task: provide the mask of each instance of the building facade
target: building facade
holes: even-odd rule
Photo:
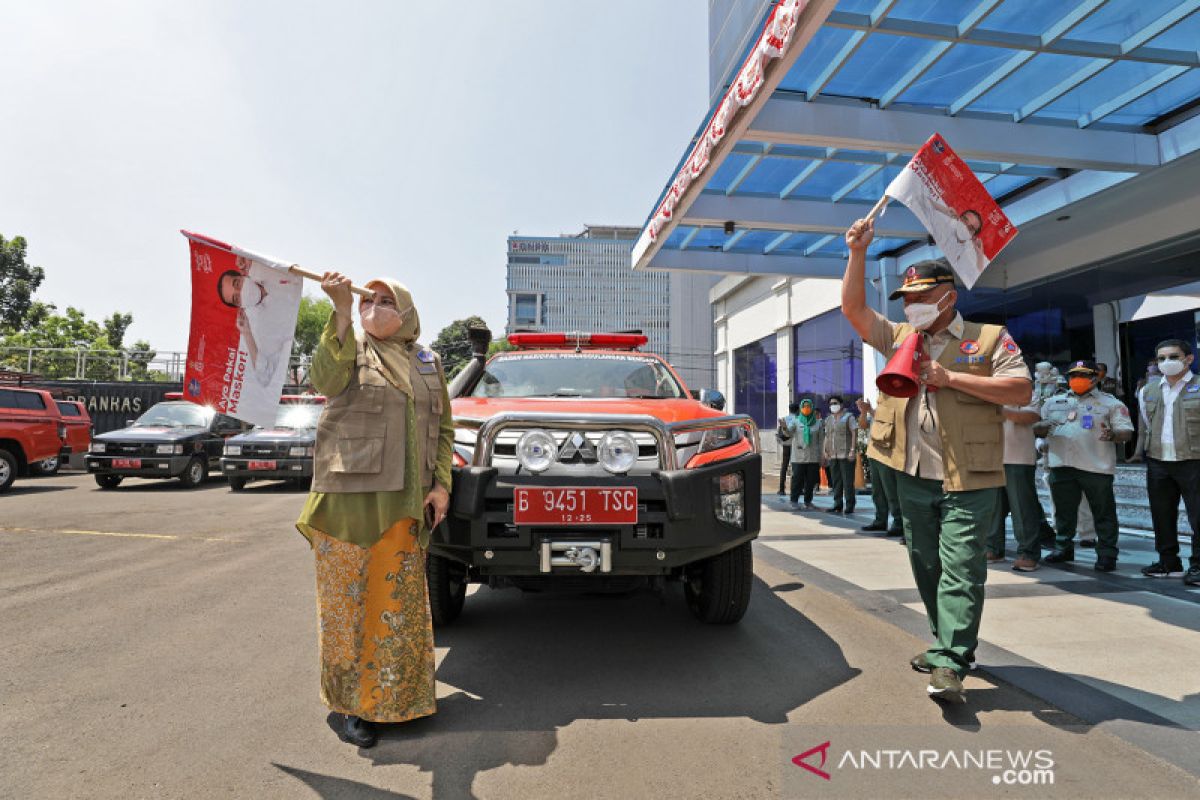
[[[646,349],[662,355],[675,367],[691,388],[712,388],[717,384],[713,358],[713,329],[709,293],[717,278],[713,276],[660,271],[636,272],[629,269],[630,254],[640,228],[588,225],[580,234],[542,237],[512,235],[507,242],[508,334],[518,330],[583,332],[641,330],[649,339]]]

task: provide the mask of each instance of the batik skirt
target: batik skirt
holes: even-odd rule
[[[394,525],[369,550],[312,530],[316,565],[322,700],[334,711],[376,722],[396,723],[435,713],[435,661],[432,627],[425,573],[425,554],[413,534],[415,520],[408,519]]]

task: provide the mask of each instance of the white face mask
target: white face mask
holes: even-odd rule
[[[835,403],[831,403],[829,407],[831,413],[836,414],[842,410],[842,405]]]
[[[363,306],[360,310],[360,314],[364,330],[377,339],[386,339],[395,334],[402,326],[403,318],[397,310],[372,303]]]
[[[942,313],[941,300],[934,304],[924,303],[914,303],[904,306],[904,312],[909,324],[918,330],[925,330],[931,326]],[[951,296],[947,293],[942,299]]]
[[[1187,367],[1182,359],[1170,359],[1158,363],[1158,369],[1164,376],[1171,377],[1183,373]]]
[[[265,298],[265,292],[263,286],[257,282],[248,279],[243,282],[240,297],[240,303],[242,308],[247,308],[259,305]]]

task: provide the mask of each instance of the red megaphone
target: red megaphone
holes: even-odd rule
[[[916,396],[920,385],[917,376],[920,362],[925,359],[923,339],[920,333],[914,331],[904,340],[891,358],[882,372],[877,376],[876,385],[879,390],[891,396],[901,398],[910,398]]]

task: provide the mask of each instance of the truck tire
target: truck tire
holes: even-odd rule
[[[227,480],[232,491],[236,492],[240,492],[244,490],[248,481],[245,477],[234,477],[230,476]]]
[[[190,460],[184,470],[179,477],[180,483],[186,488],[194,488],[202,484],[207,476],[207,466],[205,462],[202,458],[197,457]]]
[[[8,490],[16,479],[18,471],[18,463],[16,457],[11,454],[8,450],[0,449],[0,493]]]
[[[102,489],[114,489],[122,483],[123,476],[108,474],[95,474],[94,478],[98,486]]]
[[[431,554],[427,555],[426,572],[433,625],[439,627],[450,625],[460,614],[464,606],[467,584],[466,566],[451,560]]]
[[[40,476],[50,476],[56,474],[59,470],[61,462],[59,457],[56,456],[36,462],[30,466],[30,470],[32,474]]]
[[[731,550],[706,560],[695,567],[686,578],[684,589],[689,608],[697,619],[710,624],[730,624],[738,622],[743,616],[748,606],[753,580],[753,561],[751,543],[747,542]]]

